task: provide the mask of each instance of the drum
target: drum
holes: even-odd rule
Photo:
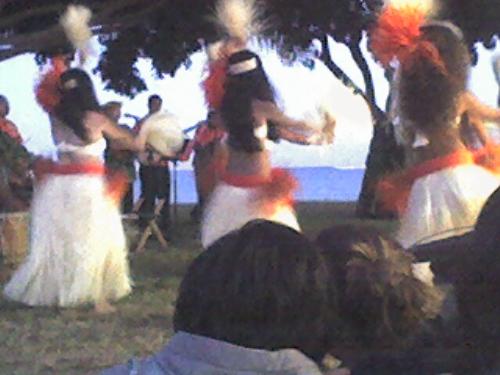
[[[29,245],[29,214],[26,212],[18,212],[16,213],[8,213],[0,214],[0,249],[2,253],[4,264],[12,266],[17,266],[22,262],[27,254]]]
[[[185,139],[182,129],[176,116],[166,113],[158,113],[152,115],[145,120],[140,131],[145,136],[147,144],[164,157],[175,158],[178,153],[181,152],[184,146]]]

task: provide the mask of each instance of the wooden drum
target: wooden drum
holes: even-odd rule
[[[28,252],[29,240],[29,212],[17,212],[15,213],[8,213],[0,214],[0,248],[3,258],[4,264],[12,266],[19,265],[24,259]]]

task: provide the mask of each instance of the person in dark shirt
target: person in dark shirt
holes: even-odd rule
[[[169,159],[163,157],[153,150],[149,149],[139,155],[140,168],[139,169],[139,175],[141,183],[141,196],[144,200],[140,210],[142,216],[141,225],[147,225],[148,220],[153,214],[156,199],[166,199],[161,212],[159,226],[166,238],[170,237],[169,231],[170,221],[170,178]],[[148,100],[148,114],[135,125],[133,129],[134,133],[139,133],[142,125],[148,117],[161,111],[162,105],[162,100],[160,96],[155,94],[150,96]]]

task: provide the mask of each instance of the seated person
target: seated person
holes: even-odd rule
[[[432,266],[436,275],[454,284],[456,293],[460,323],[464,335],[461,339],[465,352],[459,364],[464,374],[471,373],[498,373],[500,369],[499,353],[500,347],[500,254],[498,247],[500,243],[500,187],[489,198],[480,213],[475,229],[467,234],[438,241],[417,247],[412,250],[418,259],[424,261],[432,261]]]
[[[216,241],[191,264],[180,287],[174,318],[175,334],[167,345],[156,354],[144,360],[132,360],[127,364],[104,371],[103,375],[148,374],[243,375],[270,374],[279,375],[321,375],[320,371],[315,361],[320,361],[325,353],[324,338],[326,330],[327,298],[326,288],[328,284],[326,269],[318,250],[301,234],[285,226],[272,222],[256,220]]]
[[[422,361],[418,350],[414,350],[417,341],[423,337],[427,321],[436,317],[441,310],[442,292],[429,280],[421,281],[411,255],[406,252],[394,241],[386,237],[375,229],[362,226],[340,225],[326,229],[319,234],[316,242],[321,248],[330,273],[329,284],[337,288],[337,319],[332,320],[328,341],[333,355],[340,358],[351,371],[352,375],[361,374],[430,374],[430,362],[428,358]]]

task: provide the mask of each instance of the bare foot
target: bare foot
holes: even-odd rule
[[[106,301],[101,301],[95,304],[95,312],[98,314],[109,314],[115,312],[116,312],[116,308]]]

